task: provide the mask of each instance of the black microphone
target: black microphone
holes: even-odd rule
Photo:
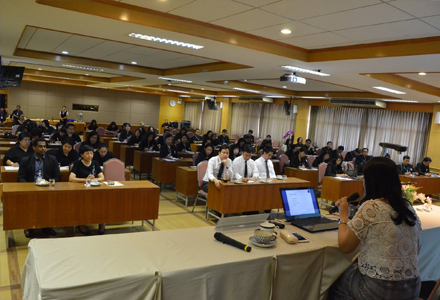
[[[225,235],[220,232],[216,232],[214,235],[214,238],[219,241],[225,244],[227,244],[243,250],[247,252],[251,252],[252,248],[251,247],[237,241]]]
[[[355,192],[357,193],[354,193],[350,196],[347,198],[347,202],[350,203],[356,200],[360,197],[359,193]],[[330,209],[329,213],[331,214],[335,213],[339,211],[339,208],[336,206],[335,206],[331,209]]]

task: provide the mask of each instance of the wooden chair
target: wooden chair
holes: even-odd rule
[[[264,139],[258,139],[256,142],[257,145],[260,146],[261,146],[261,144],[263,140]]]
[[[74,145],[74,150],[78,152],[79,154],[79,148],[80,150],[81,143],[78,143]]]
[[[272,141],[272,147],[278,147],[279,144],[278,141]]]
[[[198,188],[198,194],[194,202],[193,209],[192,207],[192,212],[194,212],[195,207],[199,199],[207,203],[208,193],[207,193],[202,190],[203,180],[204,177],[208,166],[208,161],[202,161],[204,162],[200,162],[197,166],[197,170]],[[208,218],[208,209],[206,206],[206,212],[205,210],[206,218],[207,220]]]
[[[197,152],[192,156],[193,166],[196,166],[196,161],[199,154],[199,152]]]
[[[20,125],[14,125],[10,128],[12,129],[12,134],[15,135],[17,131],[17,130]]]
[[[429,296],[426,300],[436,300],[433,298],[435,295],[437,290],[439,289],[440,285],[440,279],[439,279],[431,292]],[[423,300],[425,299],[419,298],[417,299],[419,300]]]
[[[106,129],[102,127],[98,127],[96,130],[96,132],[99,134],[97,135],[104,136],[106,133]]]
[[[279,159],[280,173],[280,174],[284,174],[284,168],[287,163],[288,166],[289,162],[289,159],[287,155],[283,154],[282,154],[277,158]]]
[[[113,158],[103,163],[103,171],[105,180],[120,181],[124,181],[126,180],[125,175],[125,164],[120,160],[116,158]]]
[[[279,149],[276,153],[277,157],[279,157],[283,154],[285,154],[285,152],[281,149]]]

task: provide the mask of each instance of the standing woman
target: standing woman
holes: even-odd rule
[[[67,110],[66,106],[63,106],[62,109],[59,114],[60,122],[62,122],[64,125],[64,127],[67,123],[67,118],[69,114]]]
[[[343,253],[351,253],[360,245],[360,254],[358,260],[350,266],[332,286],[330,290],[328,299],[346,300],[350,299],[365,300],[373,299],[390,300],[418,300],[421,284],[418,266],[419,236],[421,229],[421,223],[409,201],[404,198],[399,177],[395,163],[389,159],[381,157],[375,157],[366,162],[363,168],[365,183],[366,201],[361,206],[351,221],[348,220],[349,210],[349,205],[346,197],[339,199],[336,203],[339,208],[340,218],[338,236],[339,247]]]

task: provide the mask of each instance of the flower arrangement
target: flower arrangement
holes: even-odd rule
[[[432,199],[431,197],[427,197],[425,194],[421,193],[416,193],[418,192],[416,191],[422,187],[417,187],[413,185],[409,184],[410,185],[402,185],[402,189],[405,195],[405,198],[412,204],[412,206],[415,201],[420,201],[423,203],[425,208],[431,208],[432,210]]]

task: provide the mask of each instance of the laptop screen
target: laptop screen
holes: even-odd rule
[[[308,218],[313,217],[320,217],[321,215],[316,197],[315,192],[313,187],[303,187],[299,188],[280,188],[281,195],[285,212],[286,220],[289,221],[296,219]]]

